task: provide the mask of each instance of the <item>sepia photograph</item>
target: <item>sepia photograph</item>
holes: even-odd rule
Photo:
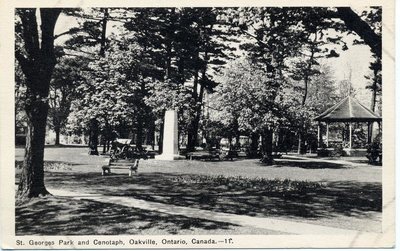
[[[13,58],[9,86],[14,95],[9,106],[14,128],[1,128],[2,134],[9,134],[12,157],[0,176],[10,184],[7,205],[0,210],[9,217],[0,227],[11,229],[7,245],[3,235],[2,248],[28,249],[139,248],[255,248],[284,247],[285,238],[294,240],[287,247],[394,247],[394,145],[393,140],[394,108],[391,96],[394,92],[394,53],[383,42],[385,9],[380,1],[377,5],[287,6],[270,5],[226,6],[172,6],[150,7],[143,6],[15,7],[12,14],[13,33],[10,37]],[[323,245],[323,240],[333,241],[340,237],[345,241]],[[295,238],[308,235],[307,243]],[[389,16],[388,29],[395,26]]]

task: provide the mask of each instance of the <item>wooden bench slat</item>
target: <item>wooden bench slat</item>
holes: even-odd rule
[[[112,162],[108,165],[113,166],[130,166],[135,164],[133,163],[116,163]]]
[[[129,163],[127,164],[131,163],[134,163],[135,161],[134,159],[130,160],[131,159],[116,159],[109,161],[112,163]]]
[[[120,170],[124,169],[122,170],[130,169],[126,167],[128,166],[108,166],[109,168],[114,169],[122,169]]]

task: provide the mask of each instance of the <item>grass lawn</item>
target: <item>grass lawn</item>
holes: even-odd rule
[[[289,158],[278,159],[274,166],[263,166],[256,160],[216,161],[163,161],[151,160],[141,161],[138,176],[128,177],[128,170],[118,170],[115,174],[105,177],[101,176],[101,167],[105,162],[103,156],[88,156],[85,148],[56,148],[52,147],[45,150],[46,170],[45,177],[47,188],[62,189],[89,193],[129,197],[172,205],[203,209],[211,211],[259,217],[269,217],[363,231],[380,231],[382,203],[381,168],[372,166],[348,166],[344,164],[328,163]],[[16,206],[16,234],[189,234],[280,234],[272,231],[239,226],[227,223],[210,221],[193,218],[172,216],[158,212],[126,207],[109,203],[99,203],[88,198],[79,200],[54,197],[32,200]],[[16,149],[16,163],[23,159],[23,149]],[[17,168],[16,183],[20,172]]]

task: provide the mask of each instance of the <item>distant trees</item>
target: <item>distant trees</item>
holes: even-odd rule
[[[297,86],[297,90],[303,90],[300,110],[307,110],[306,104],[308,96],[308,87],[310,79],[318,74],[318,58],[325,57],[336,57],[340,55],[336,49],[329,49],[325,45],[341,46],[340,50],[347,50],[348,46],[343,39],[343,34],[347,32],[353,32],[359,35],[362,40],[354,40],[355,44],[364,43],[368,44],[373,52],[379,57],[381,48],[380,25],[381,8],[372,8],[358,16],[351,8],[309,8],[305,7],[299,8],[286,7],[282,8],[268,7],[264,8],[236,8],[229,12],[226,18],[228,22],[232,22],[241,32],[249,37],[250,42],[241,46],[247,50],[253,62],[267,71],[265,75],[269,77],[268,92],[274,90],[275,94],[271,96],[271,102],[278,98],[282,88],[288,81],[286,76],[289,72],[293,79],[304,82],[304,87]],[[310,117],[307,112],[297,114],[304,114],[303,118],[298,120],[299,151],[304,145],[303,136],[306,132],[306,120]],[[270,163],[271,148],[266,148],[264,152],[266,156],[265,161]],[[274,129],[270,127],[266,127],[265,133],[271,135]],[[272,145],[272,136],[263,135],[270,142],[266,145]]]
[[[272,146],[270,136],[266,131],[271,130],[277,126],[282,118],[282,112],[279,108],[279,104],[275,102],[276,92],[275,88],[269,88],[270,80],[266,71],[258,66],[253,64],[250,60],[243,60],[236,63],[227,68],[219,86],[217,87],[217,91],[213,97],[215,100],[212,105],[217,109],[221,111],[218,117],[228,128],[237,128],[234,134],[238,139],[239,131],[245,132],[249,135],[262,135],[263,137],[262,147],[264,153]],[[258,136],[254,137],[258,140]]]
[[[150,85],[145,104],[153,109],[155,117],[161,120],[166,109],[178,109],[180,120],[179,127],[186,132],[188,150],[193,150],[196,145],[204,93],[206,90],[211,91],[217,84],[212,79],[211,73],[215,71],[216,67],[225,63],[224,59],[228,58],[227,53],[232,49],[226,43],[231,39],[226,29],[225,30],[218,24],[217,15],[217,10],[212,8],[178,8],[150,9],[133,9],[133,17],[124,25],[127,30],[131,31],[132,40],[139,44],[144,51],[142,62],[146,62],[147,65],[152,66],[151,71],[142,71],[142,74],[153,79],[155,83]],[[164,99],[166,91],[171,97]],[[162,121],[159,132],[162,133]]]
[[[337,84],[334,80],[329,66],[318,66],[318,70],[319,74],[310,78],[309,87],[309,97],[303,106],[303,102],[302,89],[297,88],[302,85],[287,77],[279,92],[276,94],[273,88],[269,88],[268,79],[267,75],[263,69],[253,63],[249,60],[239,60],[229,66],[219,80],[222,83],[216,88],[216,92],[212,95],[211,104],[214,121],[214,123],[221,122],[225,128],[235,129],[238,131],[232,132],[232,136],[247,135],[251,140],[249,152],[253,154],[257,151],[259,135],[262,135],[261,150],[265,152],[267,147],[271,147],[271,153],[275,147],[279,147],[277,139],[292,135],[284,135],[288,132],[298,132],[299,124],[308,130],[304,130],[304,136],[310,140],[312,134],[316,139],[315,123],[313,119],[320,112],[335,104],[339,99],[336,89]],[[266,137],[270,137],[265,132],[266,127],[271,128],[274,140]],[[275,95],[274,99],[270,98]]]
[[[106,141],[111,141],[111,132],[122,124],[132,128],[137,122],[137,118],[138,114],[147,112],[142,110],[147,108],[140,105],[143,101],[143,91],[142,86],[150,79],[144,79],[139,70],[143,66],[140,62],[140,49],[136,44],[130,43],[124,43],[121,47],[119,42],[112,42],[104,57],[98,56],[95,61],[89,63],[88,68],[83,74],[85,80],[77,88],[78,94],[80,98],[75,101],[73,105],[73,112],[70,118],[71,123],[70,128],[82,126],[89,123],[93,123],[95,117],[102,131]]]
[[[79,24],[77,27],[73,27],[64,33],[57,35],[59,36],[68,35],[68,39],[64,42],[64,49],[71,53],[71,54],[87,60],[93,60],[97,58],[97,56],[104,57],[109,42],[106,36],[108,24],[109,20],[113,18],[110,14],[109,8],[93,8],[88,10],[76,9],[66,9],[64,13],[78,20]],[[98,117],[91,117],[91,120],[87,122],[85,131],[89,131],[89,154],[94,155],[98,155],[98,139],[100,131]]]
[[[55,142],[56,146],[60,144],[60,134],[63,129],[65,131],[67,120],[69,115],[72,102],[77,99],[77,87],[83,80],[82,73],[86,66],[86,62],[85,58],[63,56],[58,59],[58,63],[55,67],[50,85],[49,100],[49,114],[48,123],[51,129],[53,129],[56,135]]]

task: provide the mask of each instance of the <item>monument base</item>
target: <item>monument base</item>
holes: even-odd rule
[[[185,156],[180,155],[176,154],[162,154],[160,155],[156,155],[155,158],[157,160],[179,160],[186,159]]]

